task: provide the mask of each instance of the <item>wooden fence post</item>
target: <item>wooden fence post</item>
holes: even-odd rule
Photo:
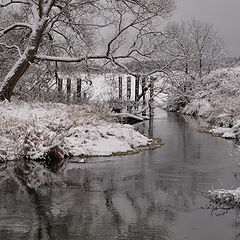
[[[58,97],[61,102],[62,99],[62,94],[63,80],[62,78],[58,78],[57,82],[58,92]]]
[[[150,93],[149,108],[149,117],[152,118],[153,118],[154,114],[154,109],[153,105],[154,99],[154,81],[157,79],[154,77],[150,77]]]
[[[149,138],[153,138],[153,118],[150,118],[149,121],[148,135]]]
[[[82,86],[82,82],[81,78],[77,78],[77,102],[80,102],[81,100],[81,94]]]
[[[67,78],[67,103],[71,102],[70,101],[71,95],[71,79],[69,78]]]
[[[139,99],[139,85],[140,75],[137,75],[135,81],[135,110],[138,110],[138,106],[137,106]]]
[[[119,76],[119,99],[121,102],[122,98],[122,76]]]
[[[146,76],[142,76],[142,88],[143,102],[143,108],[147,107],[146,106],[146,89],[145,91],[146,83]],[[142,113],[142,116],[146,116],[146,111],[145,109]]]
[[[127,110],[130,114],[131,112],[131,108],[130,104],[132,103],[130,103],[131,95],[131,78],[129,75],[127,78]]]

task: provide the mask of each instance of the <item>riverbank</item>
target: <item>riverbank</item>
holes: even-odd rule
[[[181,89],[178,88],[179,92],[172,91],[172,96],[170,93],[170,100],[166,107],[167,109],[180,112],[189,115],[202,117],[206,119],[209,124],[210,125],[201,129],[198,131],[209,133],[215,136],[231,139],[240,139],[240,67],[235,67],[236,68],[219,69],[211,73],[202,79],[189,79],[189,76],[185,76],[185,81],[181,79],[183,85]],[[216,209],[223,209],[240,208],[240,188],[234,189],[218,189],[205,191],[204,194],[214,205],[211,204],[211,208]],[[233,160],[233,165],[236,160],[238,167],[239,165],[239,153],[237,150],[237,157],[230,156]]]
[[[152,141],[135,130],[133,126],[116,123],[113,117],[111,117],[108,109],[102,106],[90,105],[85,104],[81,105],[69,105],[58,103],[44,103],[38,102],[28,103],[20,101],[14,101],[10,103],[6,101],[0,103],[0,160],[15,160],[24,158],[33,159],[45,159],[51,149],[58,149],[58,153],[66,157],[81,156],[106,156],[116,154],[120,152],[130,152],[141,146],[151,145]]]
[[[240,137],[240,67],[234,67],[236,68],[219,69],[213,72],[201,79],[191,79],[187,76],[185,76],[186,80],[181,83],[187,85],[177,93],[173,92],[172,100],[170,95],[169,104],[166,105],[166,109],[174,111],[178,111],[184,114],[203,117],[206,119],[210,126],[207,130],[214,135],[221,136],[224,138],[239,139]],[[181,77],[184,79],[184,76]]]

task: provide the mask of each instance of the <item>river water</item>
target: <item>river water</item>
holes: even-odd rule
[[[62,184],[51,188],[42,189],[37,192],[27,192],[11,185],[0,190],[0,240],[18,239],[67,240],[85,240],[140,239],[213,240],[225,240],[240,239],[240,218],[236,210],[225,211],[221,210],[212,211],[209,201],[202,195],[202,191],[213,188],[230,188],[239,186],[239,182],[233,174],[239,170],[229,154],[237,149],[234,141],[217,138],[207,134],[199,133],[195,130],[205,121],[174,113],[168,113],[160,109],[152,123],[144,122],[135,127],[150,137],[161,137],[165,145],[159,149],[148,151],[135,155],[110,158],[101,158],[89,159],[85,164],[68,163],[62,173]]]

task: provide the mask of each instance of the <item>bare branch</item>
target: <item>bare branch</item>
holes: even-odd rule
[[[20,57],[22,55],[20,49],[17,45],[8,45],[4,43],[0,43],[0,46],[3,46],[8,49],[16,49],[18,52]]]
[[[108,56],[109,55],[111,50],[111,46],[116,39],[118,39],[119,36],[125,31],[131,27],[136,23],[136,20],[132,22],[125,27],[119,31],[118,32],[115,37],[114,37],[110,40],[108,44],[107,51],[106,55]],[[121,27],[121,20],[119,24],[119,30]]]
[[[0,4],[0,8],[6,7],[12,4],[21,4],[30,5],[30,3],[25,1],[17,0],[10,0],[10,1],[4,4]]]
[[[99,60],[104,67],[111,63],[133,76],[137,76],[139,73],[127,66],[130,60],[145,68],[139,72],[143,72],[147,67],[146,60],[152,61],[152,57],[155,53],[157,43],[154,38],[161,33],[156,33],[158,26],[154,24],[161,18],[165,18],[173,10],[174,0],[78,0],[4,0],[0,1],[4,3],[0,5],[2,8],[12,4],[28,4],[29,8],[24,8],[21,16],[19,11],[11,12],[13,19],[25,19],[19,21],[24,23],[16,23],[9,27],[0,29],[0,36],[4,41],[5,49],[9,48],[16,49],[19,47],[23,54],[20,58],[13,66],[9,74],[6,75],[3,86],[0,89],[0,100],[10,99],[16,84],[29,67],[29,64],[34,61],[44,61],[63,62],[67,63],[74,62],[94,61]],[[14,38],[8,39],[2,36],[15,29]],[[24,32],[24,38],[16,39],[23,32]],[[128,33],[130,37],[125,41]],[[31,31],[22,31],[27,28]],[[102,41],[98,38],[102,35]]]
[[[42,55],[38,55],[34,58],[37,60],[48,61],[67,62],[65,63],[70,62],[81,62],[87,60],[85,59],[91,60],[108,59],[110,58],[105,55],[88,56],[86,57],[60,57],[50,56]]]
[[[18,28],[27,28],[31,30],[32,32],[32,26],[30,24],[24,23],[16,23],[0,31],[0,37],[1,37],[12,30]]]

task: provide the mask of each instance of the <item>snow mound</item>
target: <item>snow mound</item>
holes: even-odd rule
[[[233,139],[240,139],[240,120],[238,120],[233,123],[233,127],[231,128],[218,127],[214,126],[212,130],[208,131],[211,133],[220,135],[224,138]]]
[[[111,155],[112,153],[129,151],[136,147],[149,144],[150,140],[138,132],[130,125],[124,125],[114,122],[109,115],[108,110],[102,107],[89,105],[67,105],[59,103],[39,103],[41,102],[27,103],[22,101],[9,103],[5,101],[0,103],[0,159],[16,160],[25,157],[33,159],[43,158],[48,150],[55,146],[60,147],[66,156],[93,155]]]

